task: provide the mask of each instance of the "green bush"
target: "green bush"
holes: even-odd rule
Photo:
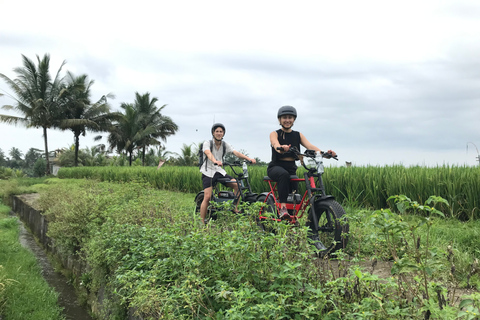
[[[225,208],[216,221],[211,221],[205,228],[200,225],[198,215],[194,213],[194,194],[160,190],[147,180],[151,171],[131,168],[127,170],[107,171],[112,177],[129,179],[136,173],[136,182],[113,183],[82,179],[45,179],[42,186],[15,179],[16,186],[7,190],[16,190],[20,187],[38,190],[41,194],[39,203],[49,221],[49,234],[60,249],[83,260],[89,267],[82,276],[74,281],[92,300],[101,293],[108,308],[96,316],[102,319],[126,319],[127,310],[133,310],[143,319],[345,319],[426,319],[468,319],[465,312],[478,314],[480,294],[459,299],[454,290],[460,286],[477,289],[480,282],[474,265],[478,250],[476,221],[451,223],[441,215],[450,209],[438,211],[444,201],[436,196],[422,204],[405,196],[396,196],[389,200],[395,208],[368,211],[348,210],[351,234],[348,248],[331,259],[318,259],[307,239],[305,228],[278,223],[267,224],[266,228],[260,228],[255,218],[260,204],[244,205],[245,215],[234,215]],[[382,278],[373,274],[375,260],[392,262],[392,274]],[[164,171],[173,175],[175,171]]]
[[[45,175],[46,169],[46,160],[43,158],[38,158],[34,164],[33,171],[34,178],[35,177],[42,177]]]
[[[81,278],[82,289],[93,296],[102,291],[110,311],[100,314],[101,319],[124,319],[129,308],[145,319],[298,319],[384,319],[388,318],[409,319],[424,319],[428,313],[435,318],[455,318],[462,311],[456,305],[442,301],[452,301],[453,288],[463,281],[467,285],[476,285],[479,277],[471,271],[472,255],[465,261],[459,260],[461,248],[454,246],[451,256],[430,238],[443,218],[428,216],[437,212],[404,197],[397,198],[404,202],[403,208],[413,208],[424,211],[411,220],[388,209],[367,213],[363,216],[350,214],[352,226],[351,244],[344,253],[340,252],[336,260],[319,260],[307,240],[305,228],[293,228],[285,224],[272,223],[264,232],[257,224],[255,217],[259,204],[245,205],[246,215],[238,216],[225,211],[205,228],[200,227],[198,218],[194,213],[193,194],[157,190],[146,183],[113,183],[84,180],[49,180],[49,190],[42,191],[41,204],[50,222],[49,234],[62,249],[83,258],[90,268]],[[358,262],[372,256],[378,259],[391,259],[394,263],[392,277],[381,278],[372,274]],[[472,297],[470,306],[472,310],[478,310],[479,299]],[[452,264],[456,265],[457,271],[449,275]],[[465,273],[470,275],[468,284]]]

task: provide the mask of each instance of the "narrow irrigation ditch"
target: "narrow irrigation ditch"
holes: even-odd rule
[[[82,274],[85,270],[86,266],[74,257],[68,256],[64,256],[56,250],[53,240],[47,236],[48,222],[39,210],[35,209],[34,204],[39,194],[25,194],[13,196],[11,200],[13,213],[17,215],[23,224],[20,224],[20,242],[34,253],[43,271],[43,275],[46,280],[59,294],[59,305],[64,308],[64,313],[67,320],[92,320],[91,314],[99,314],[102,310],[108,312],[108,310],[103,310],[103,303],[104,297],[101,295],[96,298],[96,301],[88,301],[88,306],[80,306],[74,286],[63,274],[55,271],[48,257],[48,253],[54,255],[61,263],[63,268],[72,274],[74,278],[80,279]],[[139,320],[133,314],[133,310],[129,310],[128,320]]]
[[[35,256],[42,271],[42,275],[50,286],[54,288],[59,295],[59,304],[64,310],[64,315],[67,320],[91,320],[92,318],[89,313],[87,306],[80,306],[74,287],[62,273],[56,271],[49,260],[46,250],[54,254],[52,242],[46,235],[48,223],[41,214],[41,213],[31,206],[32,202],[37,198],[37,194],[24,195],[14,196],[12,200],[13,205],[12,208],[13,213],[18,215],[22,223],[19,224],[20,231],[19,234],[19,241],[24,247],[32,251]],[[69,262],[71,267],[74,263],[70,259],[61,259]]]

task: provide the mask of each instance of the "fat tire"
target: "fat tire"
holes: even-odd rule
[[[198,213],[200,212],[200,208],[201,204],[202,203],[204,198],[204,193],[202,192],[200,192],[196,195],[195,200],[195,212]]]
[[[328,248],[318,253],[322,257],[327,254],[331,254],[340,249],[346,248],[348,241],[348,237],[349,227],[345,212],[342,206],[336,201],[332,199],[325,200],[318,200],[314,202],[316,215],[318,220],[318,225],[319,229],[318,234],[320,241]],[[309,213],[309,220],[306,225],[313,231],[314,225],[312,218],[312,213],[310,208]],[[328,216],[330,216],[330,221],[329,223]]]
[[[257,201],[263,203],[264,205],[261,209],[260,214],[258,215],[262,215],[264,212],[268,212],[274,214],[274,217],[276,217],[276,207],[274,198],[270,195],[266,201],[266,194],[262,194],[257,197]],[[272,232],[274,231],[271,227],[267,227],[267,223],[263,220],[258,219],[258,226],[264,231],[268,232]]]
[[[200,207],[203,201],[204,197],[204,192],[202,191],[203,192],[199,192],[195,198],[195,212],[199,214],[200,212]],[[211,207],[209,204],[207,211],[206,219],[209,219],[216,220],[217,216],[216,213],[212,213]]]
[[[261,211],[261,213],[266,212],[272,213],[276,213],[276,207],[275,202],[273,196],[270,195],[266,201],[265,202],[266,197],[267,196],[262,194],[257,197],[257,201],[258,201],[265,204],[262,208]]]
[[[254,203],[258,201],[258,195],[254,193],[250,193],[252,194],[247,194],[245,197],[245,202],[252,203]]]

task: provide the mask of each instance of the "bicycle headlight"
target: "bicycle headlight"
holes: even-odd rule
[[[315,158],[307,158],[305,164],[306,168],[310,170],[310,169],[317,168],[318,163],[317,162]]]

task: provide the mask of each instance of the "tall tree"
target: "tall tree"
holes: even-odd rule
[[[46,53],[42,59],[37,55],[37,59],[38,65],[22,54],[23,63],[23,67],[18,67],[13,70],[17,74],[17,78],[13,80],[0,72],[0,76],[7,84],[13,92],[13,97],[16,102],[15,106],[6,105],[1,108],[8,110],[13,109],[24,115],[22,117],[7,115],[0,115],[0,121],[11,124],[21,124],[28,128],[42,128],[45,148],[46,168],[46,175],[50,174],[50,167],[48,145],[47,130],[55,126],[60,112],[60,103],[63,78],[59,77],[62,68],[66,62],[64,60],[53,79],[50,74],[50,55]]]
[[[9,152],[10,157],[11,157],[9,161],[9,167],[13,169],[21,169],[24,165],[24,160],[22,159],[23,155],[23,154],[18,148],[14,147],[12,147]]]
[[[0,147],[0,167],[5,166],[7,165],[7,161],[5,157],[5,155],[2,149]]]
[[[37,159],[41,157],[41,150],[36,149],[31,147],[25,155],[25,169],[33,168],[33,166],[37,160]]]
[[[120,113],[114,112],[110,112],[110,107],[106,98],[113,98],[114,96],[110,94],[102,96],[98,101],[92,103],[90,97],[91,93],[90,89],[94,83],[93,79],[89,81],[87,75],[75,76],[69,71],[67,75],[65,88],[66,92],[63,96],[64,108],[63,107],[64,119],[60,121],[60,128],[64,129],[70,129],[74,135],[74,147],[75,151],[74,160],[74,166],[78,166],[78,155],[80,143],[79,140],[80,135],[85,136],[87,130],[94,132],[106,132],[111,126],[113,120],[120,118]]]
[[[109,149],[111,150],[116,149],[117,153],[122,153],[124,150],[129,156],[129,164],[131,167],[133,153],[140,142],[154,132],[153,128],[149,127],[142,129],[139,119],[139,113],[133,104],[123,103],[119,106],[126,111],[119,120],[115,122],[110,129],[110,133],[108,137]]]
[[[41,172],[41,174],[40,175],[35,172],[35,164],[39,159],[43,160],[43,164],[45,161],[42,157],[42,150],[39,150],[31,147],[25,155],[23,170],[23,171],[27,173],[28,176],[43,176],[45,173],[45,171]]]
[[[14,147],[12,147],[9,152],[9,154],[13,161],[14,160],[21,160],[23,155],[23,154],[18,148]]]
[[[167,106],[165,105],[159,107],[155,106],[159,99],[153,96],[151,99],[149,91],[141,96],[137,91],[135,97],[134,107],[138,113],[139,126],[141,130],[146,130],[150,128],[151,133],[145,136],[141,140],[137,142],[138,146],[141,150],[142,154],[142,165],[145,165],[145,156],[146,148],[151,145],[161,145],[159,139],[165,142],[168,136],[175,134],[179,127],[174,123],[170,117],[162,115],[161,111]]]

